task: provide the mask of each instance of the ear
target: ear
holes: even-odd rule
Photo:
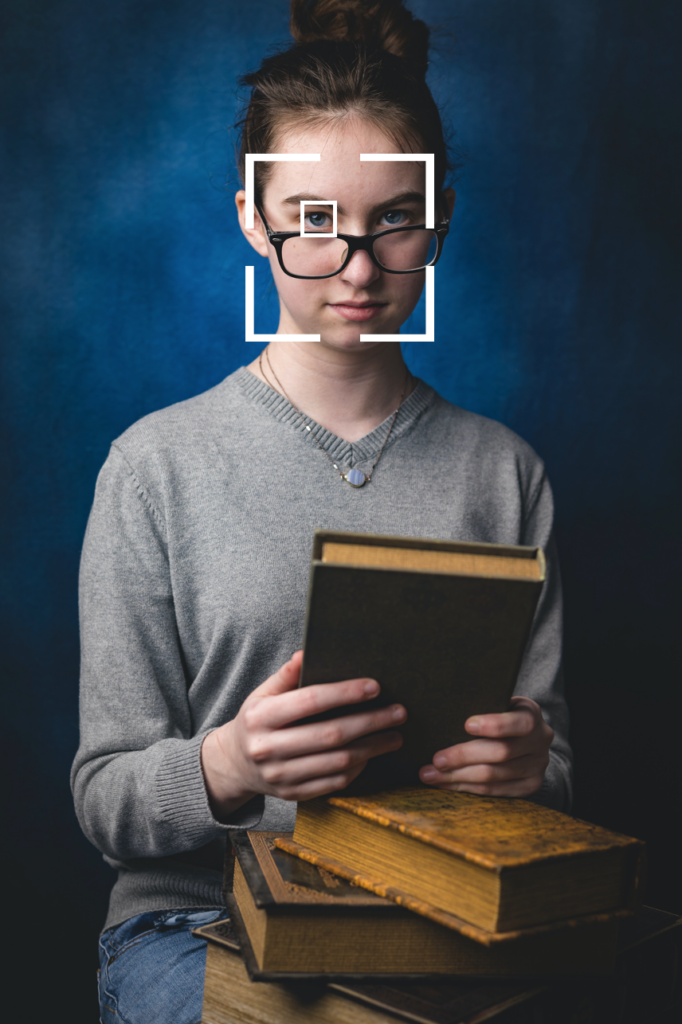
[[[442,193],[444,207],[448,212],[448,218],[452,220],[452,216],[456,197],[455,191],[451,188],[446,188]]]
[[[254,208],[254,228],[245,228],[246,201],[246,194],[244,190],[239,190],[235,196],[235,202],[237,209],[239,224],[244,235],[253,248],[263,257],[268,257],[267,239],[266,232],[259,215],[257,209]]]

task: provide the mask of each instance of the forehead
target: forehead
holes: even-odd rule
[[[402,161],[360,162],[361,153],[404,153],[405,149],[378,128],[364,121],[356,120],[312,128],[292,128],[275,141],[278,153],[320,153],[320,162],[274,162],[266,188],[268,199],[275,202],[291,194],[305,192],[347,203],[353,199],[369,203],[380,201],[382,197],[405,191],[424,191],[425,167],[423,162]]]

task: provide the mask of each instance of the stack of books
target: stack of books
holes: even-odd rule
[[[435,804],[427,810],[420,799],[417,826],[411,808],[423,791],[401,790],[368,799],[332,797],[306,804],[295,833],[235,832],[225,868],[225,896],[231,919],[196,930],[208,943],[202,1024],[360,1024],[387,1024],[395,1019],[440,1024],[486,1020],[513,1012],[513,1021],[556,1022],[574,1001],[577,1014],[588,997],[604,1008],[604,1021],[632,986],[645,988],[636,999],[664,1003],[672,989],[675,935],[679,947],[682,929],[676,916],[646,907],[633,912],[640,884],[641,843],[572,819],[562,848],[551,830],[544,840],[545,857],[539,856],[543,836],[533,835],[520,856],[524,840],[540,822],[564,818],[530,803],[442,794],[438,830],[434,829]],[[437,868],[430,857],[446,852],[432,840],[447,831],[452,846],[457,817],[467,838],[467,854],[448,852]],[[507,826],[499,847],[506,866],[492,866],[497,824]],[[402,841],[416,844],[406,854]],[[506,929],[481,927],[501,922]],[[556,919],[557,909],[572,915]],[[338,860],[340,849],[351,863]],[[643,967],[642,952],[652,953]]]
[[[546,571],[541,549],[318,531],[315,535],[300,686],[366,676],[377,678],[382,687],[379,699],[363,705],[402,702],[408,710],[401,750],[371,760],[353,785],[341,793],[299,804],[295,833],[235,832],[226,866],[226,900],[231,920],[198,930],[209,941],[203,1021],[209,1024],[238,1021],[370,1024],[397,1018],[436,1024],[495,1016],[491,1008],[530,999],[554,979],[605,976],[614,970],[618,949],[631,940],[620,925],[640,904],[644,844],[524,800],[482,797],[413,785],[419,769],[436,751],[469,738],[464,728],[466,717],[508,708]],[[672,924],[639,916],[637,928],[650,934]]]
[[[250,832],[235,835],[232,879],[225,897],[252,975],[380,975],[384,974],[553,977],[607,973],[614,967],[619,919],[632,913],[638,904],[643,843],[528,802],[430,790],[422,787],[391,791],[369,797],[332,796],[300,804],[294,835]]]
[[[324,981],[252,980],[244,967],[238,939],[229,920],[204,927],[195,932],[208,943],[202,1024],[392,1024],[401,1021],[422,1024],[474,1024],[494,1020],[494,1024],[552,1024],[589,1021],[601,1023],[638,1024],[653,1021],[662,1024],[679,1020],[680,996],[677,966],[682,948],[682,920],[675,915],[645,907],[641,913],[623,922],[620,929],[616,975],[549,985],[540,981],[445,978],[435,981],[394,978],[380,981],[331,978]]]

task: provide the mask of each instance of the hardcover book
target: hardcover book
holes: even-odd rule
[[[487,797],[415,787],[363,796],[335,795],[299,803],[293,841],[277,838],[276,845],[397,903],[487,945],[516,938],[520,930],[555,927],[585,915],[609,912],[631,913],[640,902],[644,843],[525,800]]]
[[[376,678],[382,689],[377,700],[344,709],[340,714],[396,702],[405,705],[409,716],[400,729],[405,741],[400,749],[372,759],[352,786],[352,792],[367,792],[418,781],[418,770],[439,750],[470,738],[463,726],[469,715],[505,711],[513,692],[545,574],[544,554],[539,548],[453,542],[317,530],[314,540],[300,686],[364,677]]]
[[[503,1024],[555,1024],[559,1020],[584,1020],[605,1021],[621,1019],[624,1007],[640,1009],[627,1020],[673,1020],[674,989],[682,928],[676,915],[645,907],[636,916],[620,923],[616,974],[612,977],[552,986],[545,982],[444,979],[431,983],[404,981],[386,983],[345,981],[251,981],[243,963],[237,937],[229,920],[201,927],[193,934],[208,941],[202,1024],[332,1024],[389,1024],[397,1020],[430,1024],[476,1024],[493,1019]]]
[[[520,937],[516,942],[487,947],[416,914],[276,847],[276,838],[291,838],[291,833],[255,832],[232,832],[231,837],[234,855],[226,855],[225,898],[251,979],[278,980],[314,977],[358,980],[372,976],[381,980],[397,976],[423,979],[432,975],[558,977],[568,975],[599,975],[614,969],[618,921],[612,916],[581,921],[580,926]]]

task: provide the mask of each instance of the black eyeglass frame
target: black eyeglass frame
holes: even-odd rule
[[[415,225],[401,226],[372,234],[360,236],[337,233],[336,237],[346,242],[348,246],[348,251],[342,266],[332,274],[322,275],[298,275],[286,269],[283,262],[282,251],[284,242],[290,238],[301,237],[300,232],[273,232],[270,227],[259,203],[254,203],[265,228],[268,239],[275,249],[280,267],[285,274],[294,278],[308,280],[327,279],[344,271],[356,251],[366,251],[371,260],[380,270],[393,274],[408,274],[419,273],[428,266],[435,266],[441,256],[444,240],[449,232],[449,220],[440,221],[434,225],[433,229],[436,235],[437,249],[433,260],[423,267],[411,270],[390,270],[380,263],[374,253],[374,241],[386,235],[419,229],[426,229],[426,225]],[[325,232],[318,232],[324,237]]]

